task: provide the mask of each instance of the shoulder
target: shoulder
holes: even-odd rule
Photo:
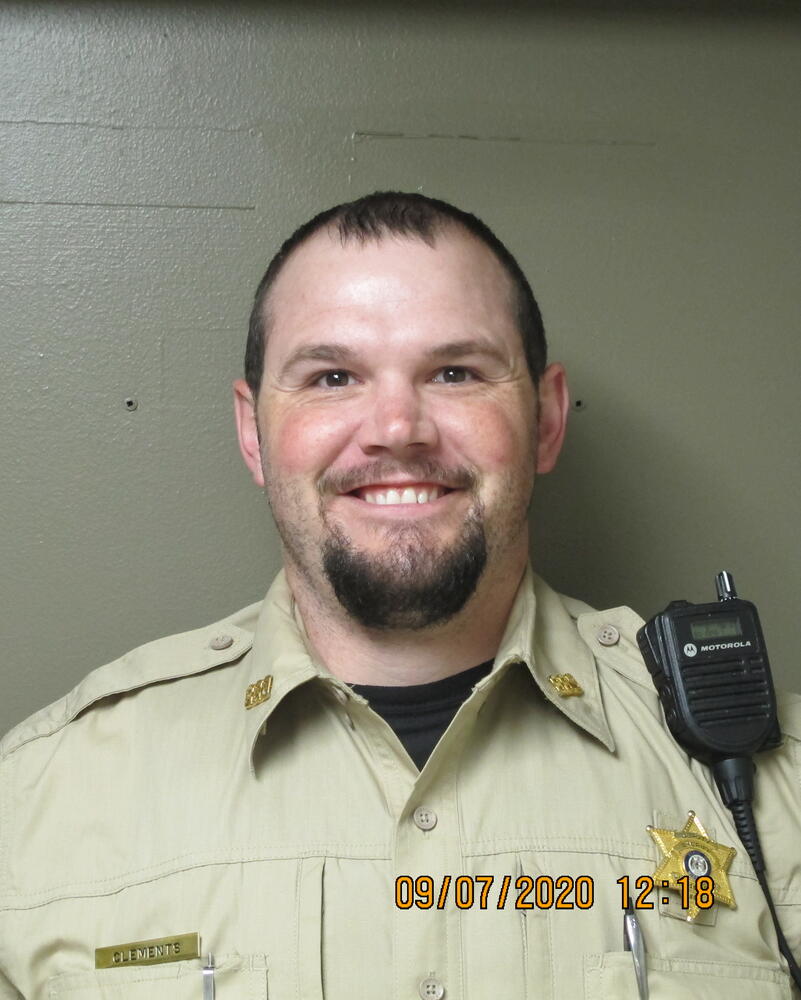
[[[570,616],[580,637],[593,654],[601,678],[612,687],[622,685],[638,691],[640,702],[653,707],[662,715],[658,707],[658,698],[652,677],[646,666],[638,645],[637,634],[646,622],[627,605],[598,611],[580,600],[550,591]],[[776,691],[779,726],[785,741],[795,746],[795,758],[801,759],[801,694]],[[538,578],[535,584],[537,588],[548,587]]]
[[[643,726],[647,712],[665,733],[670,734],[653,680],[640,652],[636,634],[646,622],[634,611],[626,606],[597,611],[580,602],[559,596],[574,621],[576,629],[593,654],[606,698],[605,705],[614,734],[619,735],[622,727],[632,725]],[[797,824],[789,823],[782,810],[788,815],[798,815],[799,791],[801,784],[801,694],[777,690],[776,695],[778,721],[783,744],[775,750],[758,753],[754,759],[760,774],[761,801],[758,806],[765,825],[797,834]],[[777,814],[765,820],[763,816],[773,808]]]
[[[127,653],[118,659],[94,670],[66,695],[36,713],[15,727],[0,740],[0,764],[28,744],[53,736],[69,727],[74,720],[114,697],[130,695],[168,681],[176,682],[235,664],[251,649],[255,625],[262,602],[258,602],[207,626],[151,641]]]
[[[609,675],[610,671],[617,675],[625,682],[645,690],[648,694],[658,698],[653,680],[640,651],[637,634],[646,623],[635,611],[625,606],[598,611],[569,598],[562,598],[575,620],[579,633],[594,654],[600,673]],[[801,745],[801,694],[776,690],[777,712],[780,730],[785,739]]]

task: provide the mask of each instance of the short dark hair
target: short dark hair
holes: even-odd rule
[[[449,226],[460,225],[481,240],[495,255],[511,279],[519,328],[529,371],[534,385],[538,384],[546,365],[547,348],[541,313],[528,281],[513,255],[484,222],[446,202],[417,193],[391,192],[376,192],[351,202],[341,204],[321,212],[299,227],[282,245],[271,261],[257,288],[250,317],[245,357],[245,379],[254,396],[258,395],[263,377],[266,330],[266,301],[277,276],[294,250],[315,233],[327,227],[335,228],[343,244],[349,240],[379,240],[387,234],[419,238],[433,246],[437,234]]]

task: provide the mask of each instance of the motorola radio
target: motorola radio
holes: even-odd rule
[[[781,740],[776,714],[776,699],[761,626],[755,605],[738,597],[731,574],[723,571],[716,578],[718,602],[698,605],[681,600],[672,602],[662,613],[655,616],[637,634],[638,643],[663,705],[668,726],[677,742],[691,755],[710,765],[732,756],[751,756],[754,752],[779,747]]]

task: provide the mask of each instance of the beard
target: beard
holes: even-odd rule
[[[384,552],[377,554],[357,550],[338,526],[329,524],[330,532],[321,549],[323,571],[340,603],[352,618],[364,627],[377,630],[420,630],[444,623],[460,612],[475,590],[487,562],[487,546],[483,523],[483,506],[478,502],[471,508],[458,538],[444,550],[426,543],[424,535],[415,524],[393,529],[393,540]]]
[[[506,499],[499,512],[494,515],[488,535],[484,503],[477,494],[454,541],[443,547],[433,540],[423,524],[382,525],[380,531],[391,534],[391,539],[379,553],[357,549],[341,526],[325,515],[324,499],[328,492],[340,492],[350,484],[341,482],[319,488],[317,518],[307,512],[302,488],[271,475],[271,465],[262,446],[265,495],[281,539],[284,558],[305,580],[313,592],[321,593],[321,584],[328,583],[332,596],[354,621],[365,628],[387,631],[416,631],[446,623],[460,612],[477,589],[490,555],[501,562],[517,542],[532,499],[535,447],[531,454],[531,476],[508,473],[500,491]],[[441,471],[438,467],[420,465],[416,470],[420,481],[448,478],[471,490],[476,479],[464,470]],[[323,537],[316,545],[312,541],[323,523]],[[377,467],[376,477],[384,473]]]

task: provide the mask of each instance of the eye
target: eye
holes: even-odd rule
[[[438,374],[444,375],[443,384],[459,384],[465,382],[468,375],[471,379],[475,379],[475,375],[468,369],[461,366],[449,366],[440,370]]]
[[[347,379],[351,378],[350,373],[344,370],[330,370],[315,377],[312,384],[324,388],[348,387]],[[333,381],[327,381],[322,385],[320,384],[324,379]]]

